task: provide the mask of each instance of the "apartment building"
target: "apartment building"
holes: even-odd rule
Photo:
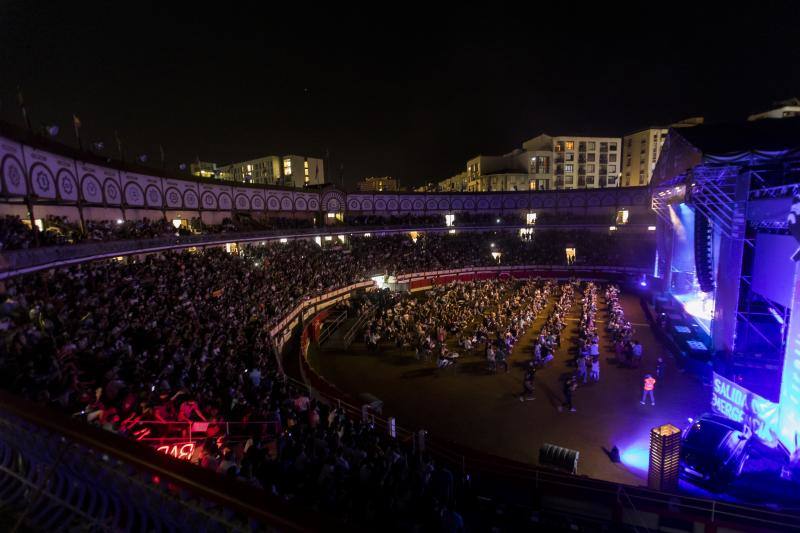
[[[322,159],[305,156],[293,155],[267,156],[247,161],[229,164],[218,168],[219,179],[227,179],[238,182],[300,188],[312,185],[325,184],[324,164]]]

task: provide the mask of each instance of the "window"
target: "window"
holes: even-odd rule
[[[574,180],[573,176],[569,175],[571,176],[565,176],[565,184],[572,185]]]
[[[574,153],[572,152],[567,152],[565,155],[565,160],[568,161],[574,161]]]
[[[564,167],[564,172],[569,173],[573,172],[573,165],[571,164],[565,164]]]
[[[610,144],[609,142],[609,147],[610,151],[617,151],[617,143],[615,142],[611,142]]]
[[[535,212],[531,212],[526,214],[526,224],[529,225],[534,225],[536,222],[537,215]]]
[[[617,162],[617,154],[609,154],[608,159],[609,162]]]
[[[608,168],[609,173],[611,174],[615,174],[616,172],[616,165],[609,165]]]
[[[601,142],[600,145],[600,152],[607,152],[608,150],[608,143],[606,142]]]
[[[580,142],[579,143],[579,149],[578,147],[579,152],[585,152],[586,150],[586,142],[582,141]]]
[[[609,185],[615,183],[616,179],[617,178],[613,176],[609,176],[607,180],[607,182]]]
[[[594,184],[595,180],[594,176],[587,176],[586,179],[586,183],[589,184]]]
[[[596,154],[594,153],[590,153],[588,154],[587,155],[587,161],[592,162],[596,161]]]
[[[596,149],[595,146],[595,142],[590,141],[589,143],[588,141],[588,149],[589,151],[593,151]]]
[[[607,173],[607,166],[605,165],[600,165],[599,173],[601,176],[605,176]]]
[[[588,164],[587,167],[587,173],[591,174],[595,173],[595,164]]]
[[[628,223],[629,215],[629,211],[626,209],[621,209],[617,211],[616,218],[616,225],[624,225]]]
[[[563,141],[557,141],[555,147],[555,152],[563,152],[564,148],[564,144]]]
[[[566,247],[565,250],[567,264],[573,264],[575,260],[576,256],[576,249],[573,247]]]
[[[565,144],[565,149],[568,150],[574,150],[574,141],[566,141]]]
[[[284,174],[286,176],[292,176],[291,159],[287,158],[283,160],[283,164]]]

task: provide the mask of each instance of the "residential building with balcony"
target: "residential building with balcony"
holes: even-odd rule
[[[299,188],[325,183],[324,165],[322,159],[305,156],[293,155],[267,156],[242,162],[229,164],[218,168],[220,178],[240,182]]]
[[[618,187],[620,183],[619,177],[621,166],[621,139],[617,137],[553,136],[542,134],[523,143],[523,148],[531,154],[531,163],[535,162],[532,157],[543,157],[549,152],[552,162],[548,189],[572,189]]]
[[[622,177],[622,186],[640,186],[649,184],[669,128],[676,128],[691,127],[703,123],[703,117],[692,117],[672,124],[668,127],[660,126],[652,126],[623,136],[622,151],[623,158]]]

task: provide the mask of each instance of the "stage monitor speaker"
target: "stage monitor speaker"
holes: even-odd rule
[[[695,258],[696,274],[701,291],[707,293],[714,291],[713,252],[713,229],[708,217],[696,210],[695,217],[694,238]]]
[[[579,455],[579,451],[569,449],[551,444],[546,443],[539,449],[539,464],[543,466],[548,466],[573,474],[577,474],[577,470]]]

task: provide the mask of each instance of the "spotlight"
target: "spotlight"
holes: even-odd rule
[[[104,142],[100,141],[94,141],[92,144],[93,149],[96,151],[103,151],[105,147]]]

